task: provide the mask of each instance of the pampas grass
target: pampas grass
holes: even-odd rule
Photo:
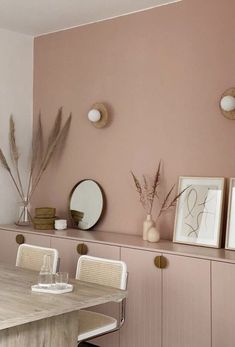
[[[157,169],[153,179],[153,183],[151,185],[145,175],[143,175],[143,182],[142,184],[135,174],[131,171],[132,178],[133,178],[137,193],[138,193],[140,201],[142,205],[148,214],[152,214],[153,206],[156,197],[159,201],[158,189],[160,182],[161,161],[160,160]],[[172,197],[173,192],[175,188],[175,183],[167,193],[160,206],[157,216],[156,220],[158,220],[162,213],[175,206],[177,201],[184,192],[184,191],[190,187],[187,187],[179,193]]]
[[[175,206],[177,201],[180,197],[189,187],[187,187],[181,191],[181,192],[176,195],[171,199],[172,193],[175,187],[175,184],[174,184],[169,191],[166,196],[161,206],[157,219],[161,216],[162,213]]]
[[[141,176],[143,177],[143,183],[140,182],[140,181],[132,171],[131,172],[132,177],[134,181],[137,192],[139,195],[140,201],[144,209],[146,210],[147,214],[151,214],[152,213],[153,205],[155,198],[157,195],[157,188],[159,185],[160,174],[161,166],[161,161],[159,161],[158,167],[156,172],[154,176],[153,182],[151,185],[145,175]]]
[[[41,120],[41,113],[39,113],[38,120],[38,124],[34,135],[32,141],[32,146],[31,161],[29,177],[27,193],[26,197],[29,197],[32,181],[33,175],[34,173],[38,162],[41,162],[43,154],[43,132]]]
[[[154,176],[153,182],[151,185],[145,175],[141,176],[143,177],[143,185],[140,181],[132,171],[131,172],[135,185],[137,191],[139,195],[140,201],[145,210],[146,210],[147,214],[151,214],[152,212],[154,202],[155,198],[157,195],[157,189],[159,185],[160,174],[161,166],[161,161],[159,161],[158,167],[156,172]]]
[[[56,151],[56,150],[60,143],[66,139],[68,134],[72,118],[72,114],[70,112],[70,114],[64,125],[61,130],[61,125],[58,126],[58,116],[60,119],[61,115],[59,112],[58,115],[55,121],[55,123],[51,133],[49,137],[48,144],[46,151],[43,157],[39,167],[38,173],[35,177],[35,178],[32,182],[32,187],[31,191],[28,196],[28,199],[30,199],[40,181],[43,174],[47,168],[50,162]],[[59,122],[61,123],[61,119]]]
[[[0,163],[2,164],[3,168],[7,170],[12,180],[14,185],[18,192],[22,200],[24,199],[23,195],[22,195],[21,191],[20,191],[16,181],[11,171],[10,166],[9,166],[5,156],[0,148]]]
[[[15,131],[15,125],[12,114],[10,117],[9,124],[9,140],[10,150],[12,162],[14,166],[16,172],[18,183],[19,184],[18,187],[22,195],[23,196],[24,196],[24,192],[20,175],[18,162],[19,160],[20,155],[16,144]]]
[[[15,132],[15,123],[12,115],[10,116],[9,123],[9,143],[11,158],[11,163],[14,170],[14,174],[1,148],[0,149],[0,162],[5,170],[7,171],[24,205],[27,205],[36,189],[44,173],[56,152],[58,147],[62,142],[64,143],[68,135],[72,117],[71,113],[63,126],[62,125],[62,107],[58,111],[54,124],[48,137],[46,148],[44,152],[44,146],[43,131],[41,119],[41,114],[39,114],[37,128],[32,140],[32,151],[29,178],[26,193],[24,192],[18,163],[19,165],[20,154],[17,146]]]

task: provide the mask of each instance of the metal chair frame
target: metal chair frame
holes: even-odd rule
[[[88,338],[81,340],[78,341],[78,347],[82,342],[86,341],[89,341],[95,338],[96,338],[115,332],[121,329],[125,321],[126,315],[126,298],[125,298],[121,300],[121,307],[118,321],[118,325],[115,328],[99,334],[96,334]],[[81,256],[78,261],[78,264],[76,274],[76,278],[80,279],[79,278],[79,269],[80,269],[79,265],[82,259],[84,258],[98,260],[103,261],[107,261],[107,263],[119,263],[123,265],[124,265],[124,275],[120,285],[120,289],[126,289],[127,287],[128,278],[128,274],[125,263],[121,261],[107,259],[94,257],[88,256],[84,255],[86,256]]]

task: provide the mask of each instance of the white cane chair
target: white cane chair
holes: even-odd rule
[[[51,257],[51,263],[52,273],[56,273],[57,269],[59,256],[58,255],[58,251],[55,249],[42,247],[26,244],[21,244],[18,249],[16,260],[16,266],[31,270],[40,271],[41,268],[43,264],[44,255],[50,255]]]
[[[76,279],[88,282],[122,289],[126,290],[127,280],[127,268],[125,263],[121,261],[112,260],[88,256],[84,255],[79,258],[77,266]],[[84,310],[79,311],[79,326],[78,345],[82,342],[119,330],[122,326],[125,320],[125,305],[126,301],[124,298],[121,302],[121,312],[119,321],[113,317],[98,313]]]

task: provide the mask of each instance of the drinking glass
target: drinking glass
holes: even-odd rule
[[[55,275],[55,281],[56,287],[60,289],[64,289],[66,288],[68,284],[69,276],[68,272],[57,272]]]

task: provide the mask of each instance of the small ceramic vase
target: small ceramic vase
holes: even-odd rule
[[[147,240],[150,242],[159,242],[160,238],[160,234],[158,230],[154,224],[153,226],[152,226],[148,229],[147,236]]]
[[[147,240],[147,235],[149,228],[151,228],[154,224],[154,220],[153,222],[151,214],[148,214],[146,219],[143,223],[143,240]]]
[[[145,220],[143,224],[143,239],[145,242],[148,238],[148,232],[149,228],[151,228],[154,224],[154,220],[153,222],[151,214],[147,214],[147,218]]]

